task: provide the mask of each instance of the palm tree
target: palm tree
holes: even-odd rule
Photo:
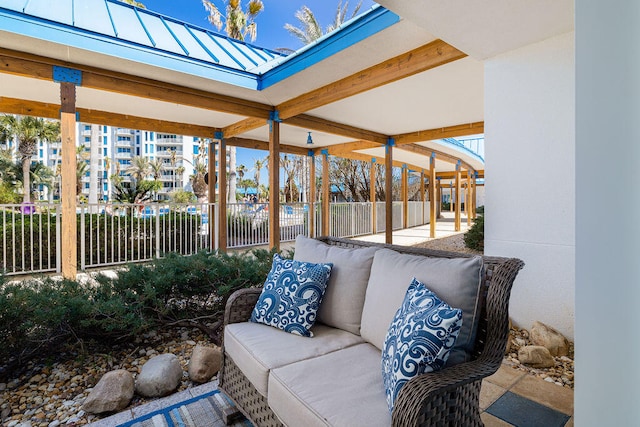
[[[157,158],[149,163],[149,169],[152,175],[157,187],[161,187],[160,179],[164,168],[164,163],[162,159]],[[156,192],[156,199],[158,199],[158,195]]]
[[[259,188],[260,182],[261,169],[265,166],[268,160],[268,158],[264,158],[266,159],[256,159],[255,161],[254,168],[255,166],[254,173],[254,179],[256,184],[256,188]]]
[[[30,178],[32,186],[36,188],[41,185],[47,188],[47,193],[51,195],[54,185],[55,179],[55,175],[53,171],[47,166],[39,162],[38,162],[31,165]]]
[[[194,173],[191,177],[193,191],[199,201],[203,200],[207,194],[208,186],[204,180],[204,175],[207,171],[207,165],[199,155],[194,162]],[[208,199],[213,200],[213,195],[210,195]]]
[[[136,7],[144,9],[146,8],[145,5],[137,1],[133,0],[119,0],[121,1],[128,4],[132,5]]]
[[[0,120],[0,140],[4,143],[8,140],[15,137],[18,142],[18,154],[22,163],[23,181],[23,202],[28,204],[31,200],[30,195],[30,166],[33,155],[36,153],[38,141],[44,141],[48,142],[57,140],[60,135],[60,123],[38,118],[27,116],[22,116],[4,115]]]
[[[131,163],[128,167],[126,172],[135,182],[139,182],[145,179],[145,178],[150,172],[150,162],[148,158],[140,156],[136,156],[132,158]]]
[[[176,172],[178,181],[180,183],[180,187],[182,187],[182,177],[185,171],[186,170],[184,166],[180,166],[176,168]]]
[[[236,185],[237,181],[236,172],[236,147],[229,147],[229,167],[228,192],[227,197],[228,203],[236,203],[236,192],[237,190]],[[225,155],[225,153],[220,153],[220,155]]]
[[[257,15],[264,10],[264,6],[261,0],[250,0],[245,11],[242,10],[241,0],[227,0],[226,5],[226,14],[224,18],[225,27],[225,31],[227,35],[237,40],[244,41],[246,36],[250,37],[251,41],[255,41],[257,34],[257,25],[254,21]],[[210,23],[220,30],[223,24],[223,16],[218,7],[211,0],[202,0],[203,5],[209,14],[208,19]]]
[[[284,27],[288,32],[300,40],[305,45],[313,42],[324,35],[337,29],[346,19],[349,2],[347,1],[342,6],[342,1],[340,0],[338,4],[333,23],[326,28],[324,33],[314,14],[307,6],[303,6],[300,10],[296,12],[295,16],[299,23],[299,28],[287,23]],[[359,11],[362,4],[362,0],[356,6],[349,19],[355,17]]]

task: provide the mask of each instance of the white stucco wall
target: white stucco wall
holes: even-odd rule
[[[484,206],[485,204],[485,186],[483,185],[481,186],[476,186],[476,206]]]
[[[575,248],[575,157],[575,117],[574,34],[571,32],[491,58],[485,62],[485,179],[485,254],[491,255],[515,256],[527,263],[516,280],[512,294],[510,314],[516,325],[529,328],[534,320],[539,320],[557,329],[571,340],[574,334]]]

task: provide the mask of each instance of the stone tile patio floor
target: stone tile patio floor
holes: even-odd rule
[[[486,427],[502,427],[506,426],[529,427],[550,427],[573,426],[573,390],[550,383],[504,364],[497,372],[483,381],[480,398],[481,417]],[[212,391],[217,385],[217,380],[212,382],[121,412],[112,416],[90,424],[91,427],[112,427],[179,402]]]

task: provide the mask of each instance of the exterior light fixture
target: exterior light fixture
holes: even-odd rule
[[[307,142],[308,145],[312,145],[313,143],[313,141],[310,130],[308,133]]]

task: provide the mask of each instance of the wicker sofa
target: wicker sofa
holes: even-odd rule
[[[516,276],[525,263],[515,258],[479,257],[464,254],[324,237],[296,241],[295,259],[312,262],[335,261],[334,269],[311,338],[296,336],[269,326],[248,322],[262,289],[243,289],[231,295],[226,307],[222,366],[219,376],[219,387],[236,405],[239,410],[256,426],[372,425],[417,426],[445,425],[456,426],[482,425],[479,412],[479,394],[482,379],[494,373],[501,365],[508,336],[508,307],[511,288]],[[443,300],[454,306],[470,286],[450,294],[445,286],[472,276],[479,264],[478,287],[473,308],[465,311],[474,317],[473,322],[466,319],[470,341],[453,350],[444,369],[414,377],[400,390],[391,414],[386,404],[380,361],[382,345],[380,335],[401,303],[401,295],[408,288],[410,278],[425,275],[426,282],[437,282],[444,277],[439,290]],[[348,294],[329,291],[343,292],[366,278],[365,289],[350,290]]]

